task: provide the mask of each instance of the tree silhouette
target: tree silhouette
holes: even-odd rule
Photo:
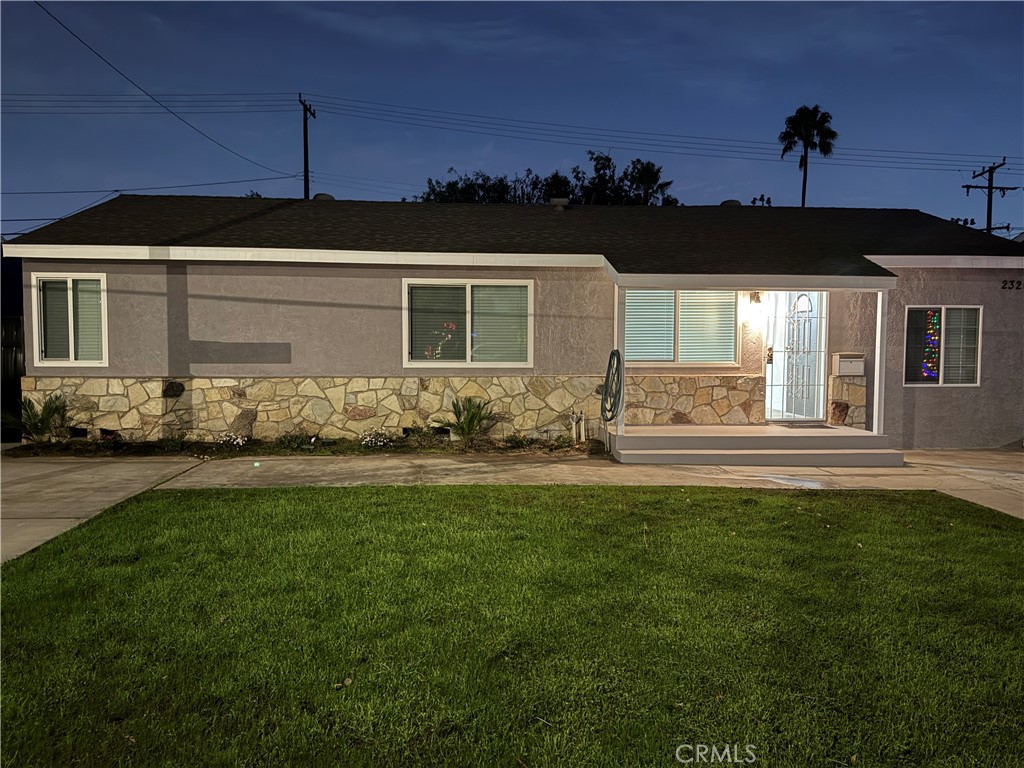
[[[678,200],[667,192],[674,182],[662,179],[662,166],[636,158],[619,174],[612,158],[608,154],[587,151],[592,170],[588,171],[578,166],[572,168],[569,177],[557,170],[543,178],[528,168],[521,174],[492,176],[482,171],[458,174],[453,167],[447,171],[454,176],[448,180],[428,178],[426,191],[413,199],[418,202],[501,204],[544,204],[553,198],[564,198],[577,205],[679,205]]]
[[[794,114],[785,119],[785,129],[778,135],[778,140],[783,146],[781,156],[784,157],[798,146],[803,146],[798,168],[803,172],[801,207],[806,207],[806,198],[809,152],[817,151],[824,157],[830,157],[838,134],[830,126],[832,117],[830,113],[821,111],[818,104],[812,108],[805,105],[798,108]]]

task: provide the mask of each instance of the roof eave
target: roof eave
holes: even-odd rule
[[[622,288],[649,288],[756,291],[777,290],[816,290],[871,291],[888,290],[896,287],[897,279],[895,275],[818,275],[694,274],[633,274],[621,273],[616,282]]]

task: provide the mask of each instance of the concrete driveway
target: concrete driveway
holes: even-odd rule
[[[185,458],[133,459],[118,458],[8,459],[0,463],[0,546],[3,561],[16,557],[119,502],[150,488],[224,488],[294,486],[340,486],[378,484],[553,484],[684,485],[771,488],[937,490],[1024,519],[1024,450],[908,451],[904,468],[815,468],[624,465],[600,457],[527,455],[513,456],[399,456],[239,458],[204,462]]]
[[[111,506],[169,479],[202,462],[185,458],[134,459],[116,458],[42,458],[38,459],[5,459],[0,462],[0,559],[6,561],[34,548]]]

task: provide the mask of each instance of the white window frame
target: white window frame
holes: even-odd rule
[[[909,387],[935,389],[940,387],[953,388],[976,388],[981,386],[982,372],[983,305],[937,304],[918,304],[906,306],[902,336],[902,353],[903,363],[902,378],[904,387]],[[909,310],[940,309],[942,316],[941,323],[939,379],[938,383],[912,382],[906,382],[906,350],[907,340],[906,336],[909,320]],[[977,377],[975,383],[944,383],[946,335],[946,309],[978,309],[978,317]]]
[[[728,290],[734,294],[735,302],[736,329],[734,337],[734,357],[732,362],[679,362],[679,325],[680,291],[694,291],[699,289],[678,288],[673,290],[674,295],[673,318],[673,361],[623,360],[626,366],[650,368],[682,369],[721,368],[742,368],[741,354],[742,348],[742,327],[743,323],[740,314],[740,292]],[[626,291],[661,290],[666,289],[655,289],[627,288]]]
[[[525,369],[534,367],[534,280],[447,278],[402,278],[402,346],[403,368],[469,368],[480,369],[513,368]],[[527,362],[475,362],[471,361],[472,351],[472,312],[471,291],[472,287],[486,285],[527,286],[528,311],[527,318]],[[466,360],[430,361],[415,361],[409,359],[410,333],[409,288],[421,286],[434,286],[464,287],[466,292]]]
[[[38,272],[32,272],[31,278],[34,360],[34,365],[38,367],[71,368],[108,367],[108,338],[106,273]],[[42,349],[43,341],[43,320],[41,314],[41,303],[39,299],[39,282],[49,280],[66,280],[68,285],[69,354],[73,357],[74,351],[74,318],[72,289],[72,281],[78,279],[100,281],[101,326],[102,340],[102,359],[98,361],[56,360],[43,359]]]

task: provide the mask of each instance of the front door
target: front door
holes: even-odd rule
[[[808,291],[782,291],[766,293],[767,313],[766,344],[769,349],[766,368],[766,418],[770,421],[823,421],[825,417],[827,356],[826,341],[827,319],[827,293]]]

